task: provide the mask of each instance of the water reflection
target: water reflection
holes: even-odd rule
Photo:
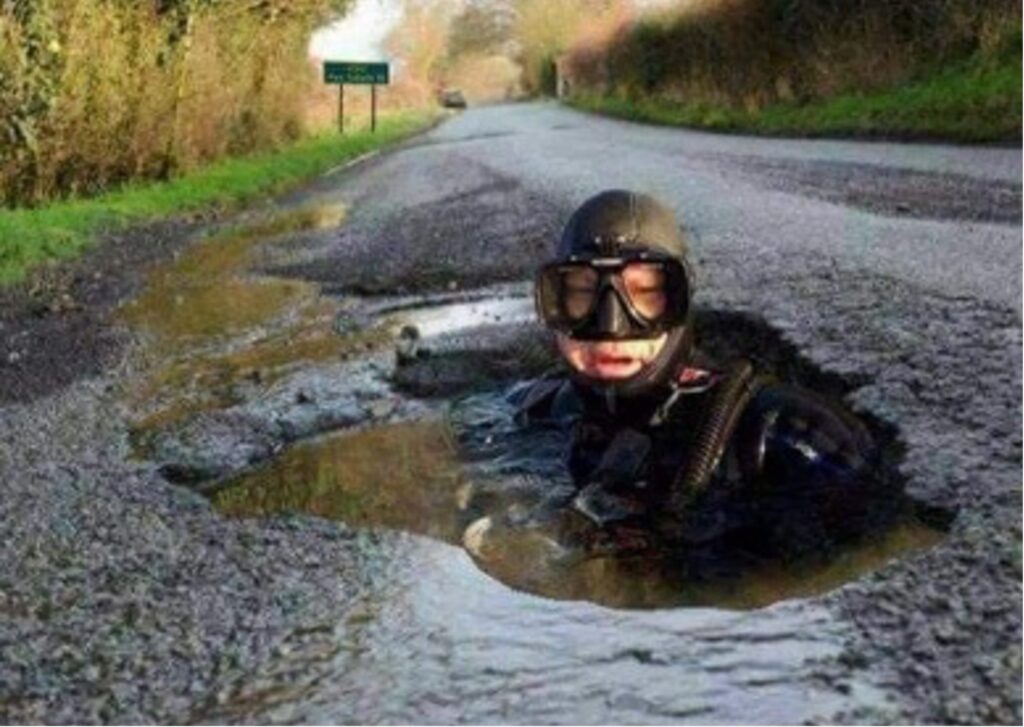
[[[379,526],[422,534],[456,544],[461,536],[455,504],[459,478],[459,468],[454,445],[443,422],[434,420],[402,423],[328,437],[294,446],[265,468],[222,486],[213,495],[214,504],[225,514],[250,517],[285,512],[301,512],[338,520],[357,527]]]
[[[781,600],[816,596],[878,569],[894,558],[935,545],[943,535],[907,515],[885,523],[885,528],[843,548],[786,560],[755,558],[710,544],[671,552],[648,550],[631,555],[584,552],[565,533],[565,512],[554,508],[544,517],[534,516],[554,489],[568,486],[558,460],[559,443],[551,432],[519,430],[507,418],[503,397],[493,392],[457,401],[448,419],[408,422],[329,436],[294,447],[266,467],[222,485],[212,496],[218,509],[233,516],[264,516],[282,512],[301,512],[339,520],[353,526],[397,529],[464,546],[481,569],[513,588],[561,600],[584,600],[620,608],[653,608],[703,606],[743,609],[762,607]]]
[[[505,583],[541,595],[562,600],[586,600],[617,608],[656,608],[696,606],[738,609],[760,608],[784,600],[819,596],[880,568],[893,559],[940,543],[944,534],[910,518],[864,540],[822,557],[808,555],[793,561],[737,562],[734,554],[707,549],[698,552],[678,553],[647,552],[629,556],[599,556],[566,563],[562,547],[540,530],[513,530],[495,534],[495,523],[489,518],[483,518],[466,529],[466,547],[483,570]]]

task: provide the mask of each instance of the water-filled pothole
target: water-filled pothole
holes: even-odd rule
[[[893,559],[934,545],[942,539],[942,531],[926,525],[906,510],[860,540],[822,554],[804,553],[793,559],[740,560],[737,555],[706,546],[690,553],[648,553],[641,557],[599,557],[564,559],[565,549],[544,528],[508,526],[494,538],[494,516],[481,515],[480,501],[488,498],[499,514],[516,509],[526,513],[552,486],[552,480],[535,473],[506,474],[485,482],[480,471],[468,476],[448,422],[434,420],[390,425],[351,433],[338,434],[296,446],[264,468],[223,484],[211,495],[218,510],[230,516],[263,517],[283,513],[302,513],[339,520],[353,527],[384,527],[425,535],[459,546],[465,542],[482,569],[514,588],[557,599],[586,600],[614,607],[645,608],[700,605],[730,608],[757,608],[780,600],[817,596],[875,570]],[[551,468],[550,452],[540,448],[528,457],[536,470]],[[514,468],[505,457],[504,469]]]
[[[295,446],[265,467],[220,484],[211,497],[222,512],[235,516],[263,516],[294,511],[340,520],[352,526],[401,529],[466,547],[483,570],[515,588],[558,599],[584,599],[616,607],[647,608],[693,605],[741,608],[760,607],[779,600],[814,596],[861,577],[895,558],[935,545],[943,536],[943,514],[925,510],[903,494],[896,468],[902,450],[892,428],[869,418],[866,424],[886,447],[882,473],[890,489],[869,529],[856,538],[822,547],[800,534],[792,549],[762,557],[748,537],[740,547],[714,540],[696,546],[627,557],[613,553],[574,553],[559,537],[564,530],[548,517],[533,517],[555,489],[572,487],[561,465],[562,435],[551,430],[525,431],[513,423],[513,409],[504,396],[509,384],[536,371],[541,358],[524,354],[532,345],[543,348],[541,332],[518,325],[528,314],[523,300],[463,301],[401,311],[406,325],[415,325],[425,347],[409,356],[394,372],[395,387],[405,395],[449,398],[444,418],[400,423],[331,435]],[[707,310],[698,316],[703,351],[723,361],[741,355],[754,359],[759,368],[837,399],[861,383],[819,370],[759,318]],[[800,528],[802,513],[792,512],[786,526]]]

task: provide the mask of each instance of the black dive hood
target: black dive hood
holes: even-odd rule
[[[657,357],[628,379],[612,382],[593,379],[573,370],[572,376],[575,381],[614,403],[617,398],[629,399],[655,395],[667,388],[690,358],[694,344],[690,300],[692,285],[686,243],[672,211],[651,196],[623,190],[608,190],[591,197],[576,210],[565,226],[557,248],[555,263],[584,259],[634,255],[648,253],[677,261],[685,272],[685,313],[682,320],[666,330],[668,339]]]

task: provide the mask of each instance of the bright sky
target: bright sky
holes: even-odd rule
[[[386,60],[381,44],[388,32],[402,15],[401,0],[355,0],[352,11],[343,19],[314,33],[310,45],[310,54],[320,59],[366,61]],[[641,7],[652,7],[674,3],[681,4],[695,0],[633,0]]]
[[[401,3],[397,0],[357,0],[352,11],[343,19],[314,33],[310,45],[310,54],[321,59],[364,61],[386,60],[380,44],[401,14]]]

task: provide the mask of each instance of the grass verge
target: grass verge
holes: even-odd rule
[[[1018,141],[1021,134],[1022,78],[1019,54],[1007,54],[997,59],[976,59],[938,70],[914,82],[886,91],[867,94],[849,94],[805,104],[778,104],[755,111],[684,103],[655,98],[629,99],[619,96],[578,95],[569,100],[570,105],[583,110],[626,119],[662,125],[696,127],[724,131],[739,131],[775,135],[884,137],[910,139],[939,139],[961,142]]]
[[[130,185],[92,198],[61,201],[41,208],[0,210],[0,286],[21,280],[30,268],[45,261],[75,256],[94,242],[101,231],[202,209],[235,207],[258,198],[279,193],[324,171],[370,151],[387,146],[427,127],[438,116],[427,112],[404,112],[380,118],[376,135],[365,131],[340,136],[334,132],[307,138],[275,151],[220,161],[195,172],[165,182]]]

